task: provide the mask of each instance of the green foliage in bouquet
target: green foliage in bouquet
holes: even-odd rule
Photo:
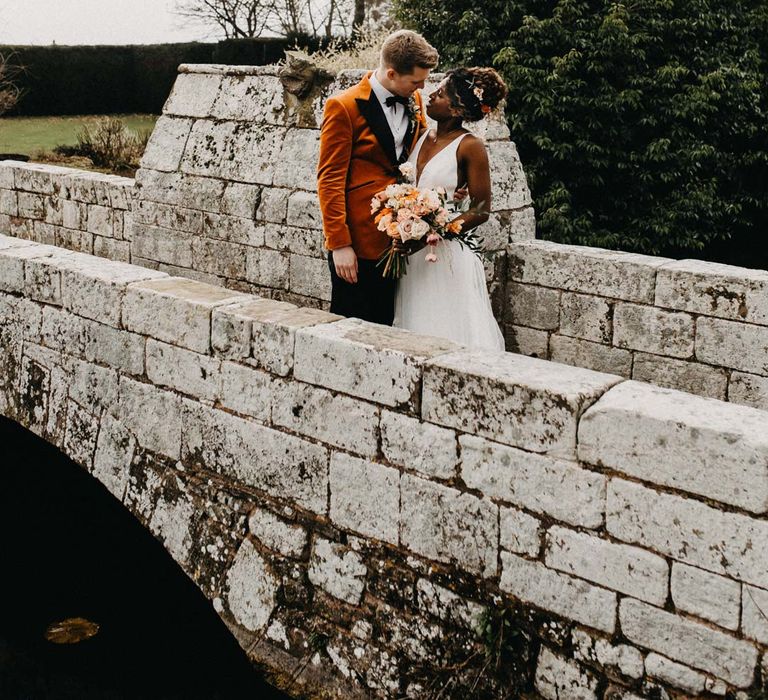
[[[713,257],[744,264],[768,263],[768,4],[763,0],[636,0],[622,4],[603,0],[397,0],[400,21],[421,31],[441,51],[442,68],[458,65],[495,65],[502,73],[510,89],[507,106],[508,123],[529,179],[537,215],[539,237],[564,242],[659,254]]]

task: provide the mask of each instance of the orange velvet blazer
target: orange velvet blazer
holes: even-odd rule
[[[351,245],[360,259],[377,259],[390,243],[388,236],[377,229],[371,211],[371,200],[375,194],[394,182],[398,174],[394,140],[382,108],[370,85],[370,71],[358,84],[329,98],[325,105],[320,137],[320,150],[318,168],[318,196],[322,215],[325,247],[331,250]],[[410,121],[404,146],[410,152],[426,125],[420,93],[416,92],[414,96],[416,107]]]

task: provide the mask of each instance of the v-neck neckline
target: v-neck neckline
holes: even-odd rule
[[[418,163],[424,143],[429,135],[429,131],[427,131],[424,136],[416,154],[415,164],[416,172],[416,181],[417,187],[420,182],[421,177],[429,164],[430,163],[457,140],[461,138],[469,132],[467,131],[463,131],[430,157],[420,170],[419,169]]]

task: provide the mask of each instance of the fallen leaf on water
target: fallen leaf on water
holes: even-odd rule
[[[94,636],[99,632],[99,625],[83,618],[77,617],[53,623],[46,628],[45,637],[47,641],[57,644],[72,644],[81,642]]]

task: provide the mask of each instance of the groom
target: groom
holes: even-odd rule
[[[375,262],[391,242],[386,234],[377,229],[371,211],[371,198],[396,180],[398,165],[405,161],[426,125],[419,90],[438,61],[438,52],[419,34],[405,29],[389,35],[382,45],[379,67],[365,76],[359,84],[329,98],[326,103],[320,137],[320,152],[318,168],[318,194],[323,221],[325,246],[328,250],[332,287],[331,312],[388,325],[393,322],[395,281],[383,277]]]

